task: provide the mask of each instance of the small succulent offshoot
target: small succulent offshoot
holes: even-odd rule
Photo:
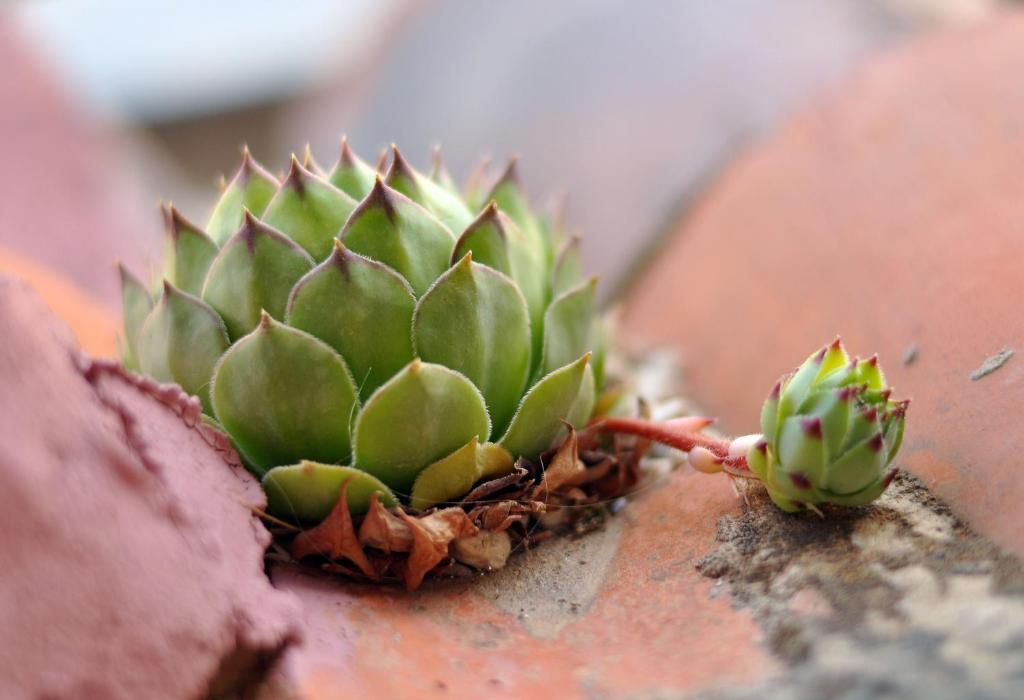
[[[835,341],[810,355],[794,372],[779,379],[763,405],[760,420],[762,433],[743,436],[730,441],[717,439],[692,429],[692,418],[656,423],[630,418],[607,418],[596,425],[603,431],[636,434],[687,451],[689,464],[699,471],[710,473],[724,472],[734,477],[755,479],[763,483],[772,501],[784,511],[817,510],[820,503],[853,506],[870,504],[886,490],[898,471],[891,465],[902,443],[908,400],[894,400],[876,355],[866,359],[850,358],[838,337]]]

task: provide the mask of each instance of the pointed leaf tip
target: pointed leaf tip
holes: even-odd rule
[[[282,183],[283,187],[290,187],[301,193],[305,186],[305,177],[312,174],[303,167],[296,154],[292,153],[290,157],[289,169]]]
[[[393,218],[396,205],[394,199],[394,194],[398,194],[393,190],[379,173],[375,175],[374,183],[366,197],[353,214],[353,219],[356,213],[374,206],[378,206],[382,207],[389,218]]]
[[[362,398],[367,399],[371,393],[409,363],[414,355],[410,331],[415,304],[415,297],[408,283],[392,268],[351,251],[342,243],[335,240],[333,250],[328,258],[299,281],[291,291],[285,323],[310,333],[331,345],[344,359],[357,380]]]
[[[293,154],[289,173],[262,216],[264,223],[280,231],[297,243],[317,261],[323,260],[330,254],[334,239],[358,204],[354,198],[315,172],[309,170],[299,163]]]
[[[461,372],[474,383],[484,396],[491,414],[494,430],[501,431],[506,427],[526,386],[530,367],[530,337],[528,311],[525,300],[511,279],[487,266],[474,263],[472,252],[468,250],[453,267],[443,273],[420,300],[413,323],[413,336],[417,352],[427,361],[439,363]]]
[[[518,188],[522,186],[521,185],[518,169],[519,156],[513,153],[509,158],[506,166],[493,189],[497,189],[500,185],[508,183],[513,185]]]
[[[426,467],[468,443],[475,434],[483,442],[490,432],[490,421],[482,396],[469,379],[459,373],[441,365],[414,360],[378,389],[365,403],[355,423],[355,465],[378,477],[388,485],[402,492],[408,492],[419,473]]]
[[[350,426],[353,414],[358,410],[357,388],[344,361],[329,345],[305,332],[276,322],[265,311],[261,313],[261,328],[237,341],[223,356],[213,374],[211,397],[216,417],[249,463],[261,474],[272,467],[297,463],[303,459],[327,463],[341,463],[349,458],[351,447]]]
[[[389,180],[400,175],[410,177],[414,174],[414,170],[401,153],[396,144],[392,142],[391,147],[392,161],[391,166],[387,175],[387,179]]]
[[[587,353],[574,361],[542,377],[523,397],[508,429],[499,442],[504,447],[514,456],[532,459],[548,448],[563,429],[561,421],[571,414],[585,376],[591,353]]]
[[[202,291],[202,299],[212,306],[227,324],[229,334],[233,340],[247,334],[260,323],[260,310],[264,309],[276,318],[283,318],[290,292],[295,283],[315,265],[308,253],[281,232],[258,221],[250,215],[241,228],[221,249],[210,265]]]
[[[422,295],[451,264],[451,254],[455,241],[449,229],[428,211],[378,178],[369,194],[354,210],[339,234],[349,250],[387,265],[400,274],[408,281],[417,295]]]
[[[880,452],[884,447],[884,439],[883,435],[880,431],[872,437],[868,443],[868,447],[875,452]]]
[[[229,345],[226,329],[220,317],[206,304],[196,297],[177,288],[168,280],[164,279],[162,295],[139,329],[136,339],[137,357],[141,370],[158,381],[178,383],[186,392],[199,396],[206,413],[210,414],[209,385],[215,363]]]
[[[812,417],[810,418],[801,418],[801,426],[804,432],[808,437],[818,439],[823,438],[822,421],[820,417]]]

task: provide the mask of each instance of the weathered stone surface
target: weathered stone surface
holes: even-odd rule
[[[996,370],[974,381],[970,376],[989,358],[1007,346],[1020,350],[1024,247],[1024,90],[1024,14],[1013,11],[982,27],[921,38],[874,62],[733,165],[683,221],[629,295],[625,316],[630,334],[675,344],[685,352],[695,397],[732,432],[745,433],[755,428],[760,405],[776,378],[838,332],[850,349],[880,353],[888,378],[900,396],[913,397],[901,461],[982,532],[1018,553],[1024,553],[1024,479],[1020,479],[1020,457],[1024,452],[1024,363],[1019,352]]]
[[[113,366],[85,361],[39,300],[20,283],[0,277],[0,421],[4,437],[0,473],[0,614],[4,626],[0,649],[0,693],[6,698],[193,698],[243,687],[295,637],[296,601],[270,587],[261,565],[268,534],[249,509],[264,505],[258,483],[224,460],[234,455],[214,432],[197,425],[198,405],[174,387],[161,387],[123,374]]]
[[[702,559],[698,568],[716,581],[715,594],[731,593],[736,606],[750,611],[765,630],[769,647],[790,666],[785,673],[752,689],[725,691],[704,696],[725,699],[755,698],[804,699],[824,698],[987,699],[1010,700],[1024,696],[1024,572],[1021,561],[971,531],[913,477],[902,474],[874,506],[848,509],[827,506],[824,519],[813,514],[788,515],[775,508],[759,485],[746,489],[750,505],[740,514],[723,518],[719,524],[719,548]]]

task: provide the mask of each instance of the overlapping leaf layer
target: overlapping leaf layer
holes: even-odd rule
[[[579,426],[589,418],[601,380],[601,335],[594,330],[595,280],[581,278],[578,245],[531,211],[511,164],[484,197],[478,184],[464,198],[440,164],[428,175],[413,169],[395,148],[385,174],[357,158],[343,141],[337,165],[325,172],[310,159],[293,158],[287,175],[276,177],[245,152],[238,172],[222,191],[204,230],[172,208],[166,209],[167,251],[159,283],[150,286],[122,269],[126,365],[162,381],[175,382],[201,399],[207,417],[227,431],[250,470],[263,478],[273,512],[296,522],[318,522],[333,509],[342,483],[349,483],[347,500],[353,513],[365,509],[374,491],[388,504],[400,499],[420,509],[462,497],[479,480],[509,473],[517,457],[534,458],[565,433],[564,420]]]

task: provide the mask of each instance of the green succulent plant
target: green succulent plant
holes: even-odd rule
[[[748,467],[765,485],[772,500],[783,510],[794,511],[824,503],[852,506],[870,503],[881,495],[897,472],[889,467],[902,443],[908,401],[893,400],[877,358],[851,359],[839,339],[814,353],[792,374],[779,380],[763,406],[761,416],[762,437],[749,448],[746,455]]]
[[[204,231],[172,207],[166,208],[167,246],[162,278],[156,291],[122,269],[125,365],[161,381],[175,382],[200,399],[206,415],[228,433],[248,468],[263,479],[271,510],[284,517],[312,523],[328,515],[343,482],[349,479],[348,500],[352,512],[364,512],[374,491],[389,505],[403,498],[419,509],[462,496],[481,478],[509,473],[516,457],[536,458],[564,433],[563,419],[579,427],[589,418],[601,380],[601,335],[594,330],[595,279],[582,279],[576,241],[564,241],[532,212],[511,165],[476,210],[460,195],[442,166],[428,176],[413,169],[394,148],[386,177],[353,154],[344,140],[338,162],[328,173],[293,156],[288,173],[279,180],[244,151],[241,168],[220,195]]]

